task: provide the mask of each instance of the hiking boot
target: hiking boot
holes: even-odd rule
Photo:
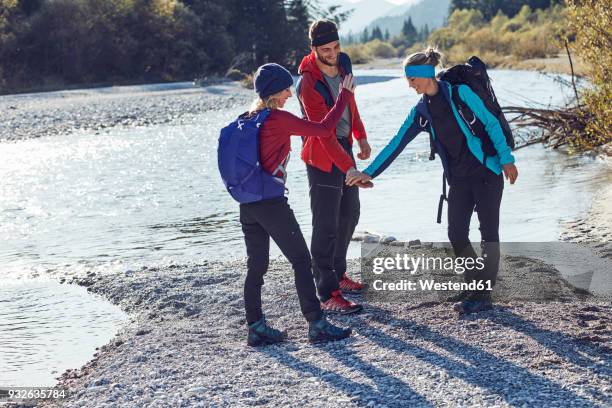
[[[339,282],[339,287],[343,293],[361,293],[363,288],[363,284],[354,280],[350,279],[345,272]]]
[[[490,295],[483,295],[481,296],[473,296],[459,303],[454,306],[454,310],[460,314],[468,314],[477,313],[493,309],[492,301]]]
[[[471,291],[465,290],[457,294],[449,296],[445,301],[446,302],[454,303],[461,302],[468,299],[472,296],[473,292]]]
[[[282,342],[286,339],[287,333],[273,328],[266,323],[265,317],[262,317],[260,320],[248,325],[249,329],[248,331],[247,344],[250,346],[254,347]]]
[[[344,298],[340,290],[335,290],[337,291],[332,292],[330,299],[324,302],[321,302],[321,307],[322,311],[330,313],[341,314],[349,314],[359,312],[364,308],[360,305],[356,304]]]
[[[352,332],[352,328],[341,328],[330,323],[324,318],[315,321],[309,322],[308,340],[312,343],[320,343],[339,340],[349,337]]]

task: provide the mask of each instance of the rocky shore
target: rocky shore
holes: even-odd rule
[[[306,342],[306,324],[299,313],[289,265],[281,259],[271,263],[264,290],[264,308],[270,322],[289,331],[289,341],[285,344],[257,349],[246,348],[241,285],[244,277],[244,263],[211,263],[162,269],[145,269],[112,276],[95,276],[73,280],[122,307],[134,317],[133,322],[98,351],[90,363],[62,374],[58,384],[73,394],[61,403],[48,402],[40,406],[90,407],[245,406],[387,406],[520,406],[575,407],[609,406],[611,402],[611,335],[609,330],[612,311],[611,303],[576,300],[562,303],[505,303],[477,316],[458,317],[449,304],[368,303],[361,315],[333,318],[336,323],[352,326],[355,334],[348,340],[314,347]],[[358,271],[359,261],[351,261],[351,273]]]
[[[98,351],[90,363],[61,374],[58,385],[71,391],[71,397],[61,402],[47,401],[40,406],[89,407],[149,407],[294,406],[325,407],[341,405],[350,407],[509,406],[576,407],[610,406],[612,402],[612,339],[611,326],[612,306],[609,301],[597,301],[579,295],[563,302],[501,302],[491,311],[468,317],[459,317],[448,303],[368,302],[362,315],[331,318],[337,323],[353,327],[354,336],[338,343],[313,346],[306,342],[306,324],[299,314],[290,266],[282,258],[271,263],[263,293],[266,316],[275,326],[289,330],[289,342],[254,350],[245,346],[246,327],[243,315],[242,286],[245,270],[244,262],[225,263],[205,262],[162,269],[144,269],[116,275],[74,278],[69,282],[87,286],[89,291],[102,295],[132,315],[133,322]],[[602,225],[600,217],[609,217],[609,212],[596,205],[583,222],[572,227],[576,234],[573,239],[592,238],[594,230],[608,242],[610,223]],[[503,259],[502,269],[511,267],[516,273],[534,267],[533,263]],[[351,260],[350,274],[359,275],[360,260]],[[595,204],[608,202],[604,194]],[[589,230],[592,221],[598,224]]]
[[[134,86],[15,95],[0,96],[0,110],[2,117],[0,124],[0,141],[14,141],[53,135],[65,134],[75,131],[84,130],[101,132],[110,128],[119,127],[147,126],[171,123],[190,123],[197,114],[211,110],[221,110],[248,104],[252,97],[252,91],[245,89],[236,82],[224,82],[203,87],[187,83],[146,86]]]

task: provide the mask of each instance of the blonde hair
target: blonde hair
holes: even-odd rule
[[[266,108],[273,110],[274,109],[278,109],[278,103],[277,99],[285,90],[279,92],[262,99],[261,97],[257,97],[251,104],[249,110],[249,114],[253,114]]]
[[[409,66],[420,65],[431,65],[435,67],[440,64],[441,60],[443,56],[437,48],[429,46],[426,50],[408,55],[403,62],[403,67]]]

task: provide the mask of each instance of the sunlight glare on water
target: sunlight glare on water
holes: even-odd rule
[[[92,131],[0,144],[0,268],[16,276],[90,271],[109,272],[147,266],[239,258],[246,256],[238,216],[238,206],[225,191],[219,177],[216,162],[216,149],[219,130],[247,107],[238,107],[232,110],[205,112],[193,124],[114,129],[98,134]],[[559,222],[577,217],[588,208],[592,194],[607,176],[602,164],[589,157],[571,157],[534,146],[516,152],[519,180],[515,186],[506,185],[502,206],[501,239],[508,241],[557,241],[560,229]],[[368,230],[393,235],[400,239],[446,240],[446,226],[434,223],[441,186],[441,168],[439,160],[430,163],[428,137],[423,133],[414,140],[383,175],[378,178],[374,189],[361,192],[362,212],[358,230]],[[373,70],[356,72],[362,83],[357,89],[356,99],[375,155],[397,131],[417,97],[395,70]],[[532,72],[510,71],[492,71],[495,89],[502,104],[523,105],[537,101],[543,104],[561,104],[566,95],[552,78]],[[289,200],[309,243],[311,227],[307,179],[304,165],[299,158],[300,138],[293,139],[293,153],[289,168]],[[287,110],[298,114],[299,110],[295,97],[288,102]],[[478,241],[477,223],[473,222],[471,236]],[[358,256],[358,244],[353,244],[351,255]],[[272,254],[279,255],[278,249],[273,245]],[[368,163],[359,162],[358,166],[363,169]]]

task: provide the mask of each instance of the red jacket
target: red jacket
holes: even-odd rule
[[[288,160],[290,149],[290,136],[294,135],[318,139],[335,139],[335,129],[347,104],[354,100],[353,95],[350,91],[343,89],[334,107],[319,121],[310,121],[297,117],[291,113],[281,110],[272,110],[260,129],[260,160],[264,169],[275,176],[282,177],[282,171],[279,171],[279,165],[284,168]]]
[[[301,77],[297,86],[298,97],[304,114],[310,121],[320,122],[333,105],[333,96],[319,68],[316,64],[316,57],[313,51],[311,54],[303,58],[298,71]],[[337,138],[323,138],[305,137],[301,157],[304,162],[326,172],[331,172],[333,162],[342,172],[346,173],[350,167],[354,166],[354,162],[350,156],[338,142]],[[352,121],[352,137],[348,137],[351,145],[353,136],[357,140],[366,139],[366,133],[354,99],[350,99],[349,104]],[[343,78],[350,70],[350,61],[346,54],[340,53],[339,58],[339,68],[340,74]]]

